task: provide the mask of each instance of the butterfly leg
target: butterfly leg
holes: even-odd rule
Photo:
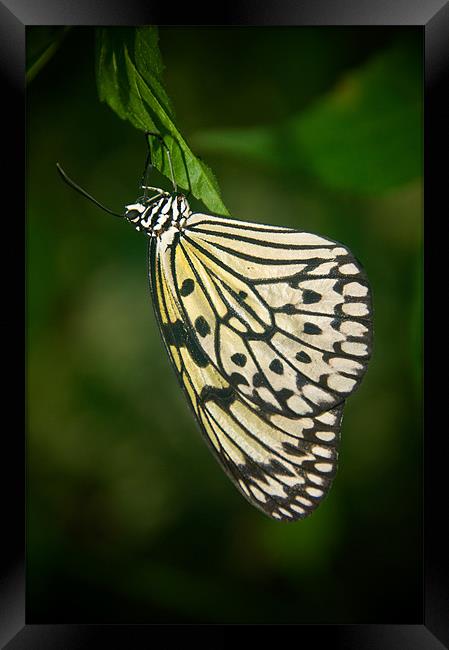
[[[149,131],[145,131],[145,135],[147,142],[148,148],[147,161],[149,161],[149,166],[152,166],[151,157],[151,147],[149,137],[150,136],[157,138],[166,151],[168,163],[169,164],[171,179],[174,191],[177,192],[177,184],[175,179],[171,156],[170,150],[163,137],[158,133]],[[142,179],[142,187],[145,178],[145,185],[146,183],[146,172],[144,172],[144,176]]]

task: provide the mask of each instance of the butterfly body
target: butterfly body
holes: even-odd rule
[[[155,197],[127,206],[125,219],[149,237],[149,280],[156,315],[167,352],[206,441],[232,481],[247,500],[273,519],[294,521],[310,514],[326,495],[336,471],[341,421],[345,399],[354,391],[364,374],[371,349],[371,293],[363,270],[347,248],[324,237],[277,226],[270,226],[192,212],[184,195],[159,191]]]
[[[141,231],[151,237],[160,237],[168,228],[183,229],[187,218],[191,213],[186,197],[181,194],[172,195],[160,189],[159,193],[161,196],[156,199],[149,199],[126,206],[125,218],[135,227],[137,231]]]

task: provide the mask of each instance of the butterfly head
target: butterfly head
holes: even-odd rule
[[[151,237],[155,237],[159,236],[170,227],[175,227],[182,230],[191,211],[185,195],[179,193],[173,194],[168,193],[161,190],[155,197],[139,200],[135,203],[126,206],[125,217],[137,230],[143,232]]]

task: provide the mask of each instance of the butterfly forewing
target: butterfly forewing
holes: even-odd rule
[[[339,434],[344,400],[357,386],[365,370],[371,347],[371,306],[369,288],[359,264],[344,246],[313,234],[200,214],[190,215],[184,231],[170,234],[170,244],[162,238],[150,242],[150,278],[155,308],[164,341],[179,379],[207,441],[226,472],[248,500],[273,518],[290,520],[304,517],[312,511],[326,494],[336,469]]]
[[[175,282],[186,317],[199,336],[199,341],[211,360],[240,392],[262,408],[293,417],[316,414],[337,405],[355,389],[364,373],[371,352],[371,298],[365,275],[357,261],[344,246],[313,234],[228,220],[196,214],[190,219],[175,257]],[[183,296],[186,285],[189,289],[189,296]]]

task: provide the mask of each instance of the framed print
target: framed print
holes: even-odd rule
[[[19,216],[7,220],[6,253],[17,243],[25,253],[8,264],[14,314],[25,315],[25,385],[24,416],[7,437],[9,474],[5,491],[9,548],[1,582],[1,641],[8,648],[94,647],[105,640],[122,645],[150,637],[154,625],[176,630],[241,625],[296,625],[306,640],[328,642],[343,648],[440,648],[448,644],[444,547],[440,529],[444,498],[444,444],[431,404],[423,417],[424,286],[445,256],[436,253],[444,238],[425,231],[433,251],[424,256],[424,224],[445,209],[438,196],[446,186],[437,150],[444,151],[444,128],[448,6],[443,2],[419,3],[274,3],[262,13],[255,3],[242,3],[225,16],[192,16],[175,26],[161,7],[60,7],[54,2],[38,8],[4,2],[0,8],[5,37],[2,41],[7,110],[5,151],[9,152],[5,183]],[[426,381],[437,375],[441,326],[431,325]],[[14,381],[20,386],[19,348],[11,346]],[[442,302],[426,293],[426,316]],[[18,297],[25,286],[25,312]]]

